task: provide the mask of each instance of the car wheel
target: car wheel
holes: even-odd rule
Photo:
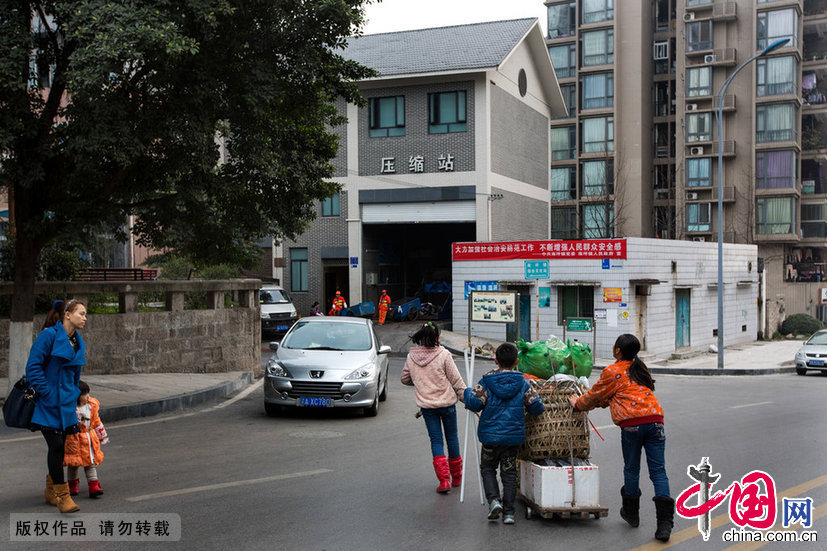
[[[796,368],[796,373],[801,376],[802,376],[806,375],[807,371],[805,368],[797,367]]]
[[[417,319],[419,313],[417,309],[413,307],[410,307],[407,313],[406,319],[409,321],[413,321]]]
[[[265,410],[268,416],[273,417],[278,416],[281,412],[281,406],[265,402],[264,407],[265,405]]]
[[[364,415],[367,417],[373,417],[377,416],[378,412],[379,400],[379,392],[377,387],[373,403],[370,407],[364,408]]]
[[[387,378],[385,378],[383,382],[382,389],[382,390],[379,396],[379,401],[386,401],[388,392],[387,385]]]

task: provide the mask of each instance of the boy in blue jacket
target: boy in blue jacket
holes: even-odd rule
[[[482,445],[480,466],[486,498],[489,504],[488,520],[497,520],[502,511],[504,524],[514,524],[514,504],[516,496],[517,464],[518,447],[525,441],[525,411],[536,416],[543,413],[544,407],[537,393],[519,372],[513,371],[517,361],[517,347],[511,343],[504,343],[496,349],[495,362],[498,368],[485,374],[474,388],[466,388],[464,392],[465,408],[475,412],[481,412],[478,428],[478,437]],[[502,502],[496,475],[498,464],[502,483]]]

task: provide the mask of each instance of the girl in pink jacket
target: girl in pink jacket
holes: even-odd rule
[[[439,329],[432,322],[428,322],[410,338],[417,346],[411,348],[401,375],[401,382],[406,385],[414,386],[416,403],[420,408],[425,421],[431,443],[434,470],[439,481],[437,492],[447,494],[452,486],[460,486],[462,473],[462,458],[460,454],[455,404],[463,394],[466,386],[449,351],[439,344]],[[443,442],[443,429],[448,448],[448,459],[445,455]]]

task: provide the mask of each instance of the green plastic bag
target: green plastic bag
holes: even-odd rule
[[[570,350],[567,344],[557,337],[553,336],[546,341],[546,345],[549,353],[551,367],[554,373],[571,374],[570,363]]]
[[[543,379],[547,379],[553,375],[549,359],[549,353],[545,342],[541,341],[528,343],[521,339],[517,339],[516,344],[518,351],[518,370],[524,373],[530,374]]]
[[[594,363],[593,355],[588,345],[578,341],[569,341],[568,344],[571,352],[570,359],[570,365],[574,372],[575,376],[580,377],[582,376],[587,378],[590,376]]]

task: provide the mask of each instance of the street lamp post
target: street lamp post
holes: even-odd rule
[[[724,366],[724,336],[723,303],[723,182],[723,140],[722,121],[723,99],[729,85],[737,73],[754,60],[771,52],[784,45],[792,39],[783,38],[773,42],[761,51],[744,62],[727,78],[715,96],[714,105],[717,127],[718,149],[718,210],[717,214],[718,254],[718,278],[717,287],[718,309],[717,313],[718,321],[718,330],[717,335],[718,339],[718,358],[717,367],[722,370]]]

